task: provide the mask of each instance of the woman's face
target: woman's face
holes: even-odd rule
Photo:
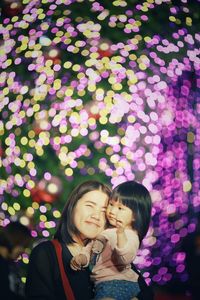
[[[74,224],[79,232],[80,232],[80,238],[83,240],[88,238],[89,239],[94,239],[104,228],[106,220],[105,215],[106,209],[108,202],[108,195],[103,192],[99,190],[95,190],[87,193],[82,196],[78,201],[74,209]]]

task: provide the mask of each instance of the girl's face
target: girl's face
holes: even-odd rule
[[[95,190],[87,193],[82,196],[78,201],[74,209],[74,224],[79,232],[80,232],[80,236],[78,237],[82,239],[82,240],[87,239],[93,239],[104,229],[106,221],[105,212],[106,214],[106,209],[108,201],[108,195],[103,192],[99,190]]]
[[[133,219],[133,214],[132,210],[118,201],[110,200],[106,211],[106,215],[109,222],[112,226],[117,227],[121,226],[124,228],[132,228],[132,226],[131,225],[134,218]]]

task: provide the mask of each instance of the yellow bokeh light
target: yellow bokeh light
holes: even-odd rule
[[[187,135],[187,142],[190,143],[194,143],[195,140],[195,136],[193,132],[188,132]]]
[[[190,181],[188,180],[187,180],[183,182],[183,190],[184,192],[188,192],[192,189],[192,185]]]
[[[177,19],[173,16],[170,16],[169,19],[171,22],[175,22],[176,20]]]
[[[39,219],[40,217],[40,221],[45,222],[47,221],[47,217],[44,215],[40,215]]]
[[[36,143],[34,139],[31,139],[29,142],[29,146],[33,148],[34,148]]]
[[[70,168],[66,168],[65,171],[66,176],[72,176],[73,174],[73,170]]]
[[[13,207],[8,207],[8,213],[12,216],[16,215],[15,214],[15,211]]]
[[[30,197],[30,191],[28,189],[24,189],[23,194],[25,197]]]
[[[67,69],[71,68],[72,64],[72,63],[68,61],[64,63],[63,67]]]
[[[60,218],[61,214],[58,210],[54,210],[56,211],[53,211],[53,216],[56,218]]]
[[[23,259],[22,257],[23,263],[28,264],[29,263],[29,259],[27,257],[23,257]],[[24,281],[22,280],[22,282],[26,282]],[[23,277],[24,279],[26,278],[24,277]],[[22,278],[21,277],[21,279],[22,279]]]
[[[186,17],[186,23],[188,26],[192,26],[192,18],[188,17]]]
[[[26,211],[26,213],[30,218],[34,213],[34,209],[32,207],[28,207]]]
[[[33,209],[37,210],[38,208],[39,210],[39,204],[37,202],[33,202],[32,205]]]
[[[68,96],[72,96],[73,94],[73,89],[69,87],[68,87],[65,92],[65,95]]]
[[[99,122],[103,125],[107,123],[108,121],[107,117],[103,117],[105,116],[101,117],[100,116]]]
[[[20,209],[20,206],[18,202],[17,204],[16,201],[13,205],[13,208],[17,211],[21,210]]]
[[[21,144],[23,145],[27,145],[28,141],[27,137],[22,137],[21,140]]]
[[[38,156],[42,156],[44,153],[44,151],[42,147],[37,147],[36,150],[36,152]]]
[[[28,182],[28,186],[31,188],[34,188],[35,186],[35,182],[33,180],[29,180]]]

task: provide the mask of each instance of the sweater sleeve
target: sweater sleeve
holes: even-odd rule
[[[138,235],[135,231],[127,229],[126,228],[125,233],[127,237],[127,241],[126,245],[122,248],[118,248],[115,244],[114,251],[118,261],[122,264],[127,265],[133,262],[133,261],[136,256],[139,246],[139,240]]]
[[[52,254],[52,248],[49,242],[43,242],[35,247],[32,251],[30,258],[28,269],[26,285],[26,296],[28,300],[56,300],[54,278],[53,279],[54,270]]]

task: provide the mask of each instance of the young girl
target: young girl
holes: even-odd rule
[[[143,185],[133,181],[128,181],[117,186],[113,191],[106,211],[106,215],[109,223],[109,228],[105,230],[93,241],[87,245],[81,253],[73,258],[71,262],[72,269],[79,270],[83,267],[89,265],[92,271],[91,278],[94,282],[95,286],[95,299],[111,298],[117,300],[128,300],[132,299],[139,294],[140,290],[138,282],[138,274],[131,269],[131,264],[135,257],[142,241],[148,230],[151,217],[151,198],[149,192]]]

